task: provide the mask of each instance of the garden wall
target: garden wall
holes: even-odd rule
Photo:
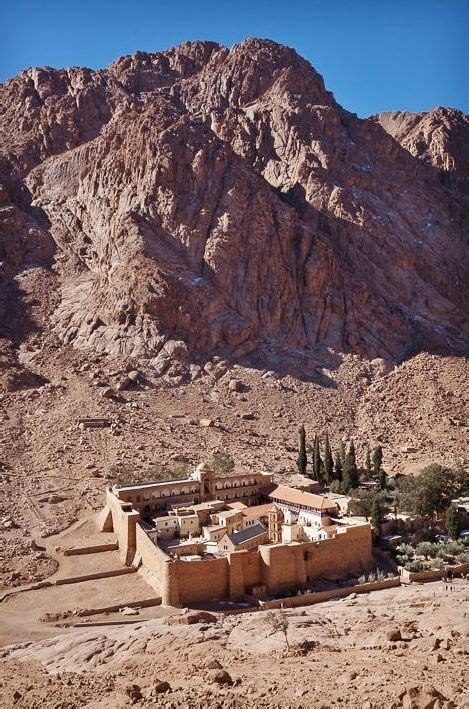
[[[400,576],[402,583],[421,582],[429,582],[441,579],[449,573],[452,573],[453,576],[459,576],[463,574],[469,573],[469,563],[452,566],[448,566],[444,569],[423,571],[415,572],[411,572],[402,567],[398,567]]]

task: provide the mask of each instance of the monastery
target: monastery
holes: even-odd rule
[[[138,565],[166,605],[178,606],[214,599],[240,600],[245,597],[265,597],[305,588],[309,582],[324,576],[344,576],[354,573],[360,574],[373,566],[371,526],[345,517],[332,495],[320,494],[320,485],[312,480],[305,490],[274,484],[272,475],[266,473],[218,474],[202,463],[185,479],[111,487],[106,494],[106,506],[102,513],[101,530],[117,534],[121,557],[126,564]]]

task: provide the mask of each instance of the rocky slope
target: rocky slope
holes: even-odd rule
[[[442,183],[450,188],[455,188],[469,193],[469,116],[457,110],[443,107],[439,107],[426,113],[394,112],[383,113],[374,117],[377,122],[407,150],[415,157],[434,166],[438,172]]]
[[[53,288],[57,294],[46,333],[74,346],[142,358],[160,374],[176,362],[176,375],[185,364],[218,353],[235,361],[249,356],[275,367],[306,356],[305,374],[324,347],[397,361],[422,349],[459,354],[466,349],[464,218],[465,197],[453,187],[444,187],[431,167],[407,152],[375,120],[360,120],[340,107],[312,67],[292,50],[266,40],[247,40],[229,50],[212,42],[187,43],[166,52],[123,57],[104,71],[29,69],[0,87],[0,136],[4,237],[2,247],[4,336],[25,341],[34,328],[29,310],[35,287]],[[32,293],[19,289],[17,277],[33,265],[39,267]],[[6,326],[21,312],[21,328]],[[452,160],[440,156],[440,167],[447,170]],[[452,131],[452,113],[447,113],[445,131]],[[438,149],[450,157],[449,140]],[[428,151],[434,155],[431,131]]]
[[[287,611],[289,651],[282,634],[274,632],[266,620],[266,613],[227,614],[214,624],[168,625],[162,619],[148,620],[128,626],[63,629],[51,627],[43,630],[44,639],[37,638],[3,649],[0,670],[4,706],[25,708],[46,706],[97,707],[159,706],[174,709],[181,707],[244,709],[256,707],[302,709],[345,707],[349,709],[405,708],[424,709],[466,709],[469,699],[465,670],[467,651],[467,623],[464,618],[468,583],[458,579],[451,594],[439,583],[409,586]]]

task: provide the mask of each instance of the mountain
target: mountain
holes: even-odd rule
[[[0,259],[3,265],[0,301],[1,336],[15,347],[32,338],[103,352],[139,358],[160,373],[174,366],[176,375],[190,362],[205,361],[216,353],[233,361],[260,361],[274,368],[306,362],[305,372],[329,350],[399,362],[422,350],[451,355],[467,352],[467,247],[463,239],[467,222],[467,116],[447,108],[424,114],[383,114],[363,120],[339,106],[318,73],[293,50],[268,40],[250,39],[229,49],[212,42],[190,42],[161,53],[139,53],[118,59],[105,70],[33,68],[24,71],[0,87]]]
[[[439,107],[426,113],[394,112],[388,112],[376,115],[374,119],[394,138],[415,157],[430,164],[437,170],[442,183],[450,188],[457,189],[469,194],[469,116],[457,110],[443,107]]]

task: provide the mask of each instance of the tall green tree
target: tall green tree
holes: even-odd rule
[[[379,497],[375,496],[372,502],[371,507],[370,515],[373,528],[373,533],[376,539],[380,536],[381,509],[380,504]]]
[[[383,457],[383,453],[381,445],[378,445],[373,452],[373,471],[374,475],[378,476],[381,468]]]
[[[369,446],[367,446],[366,459],[365,464],[366,478],[368,481],[371,477],[372,470],[371,461],[371,456]]]
[[[346,456],[342,472],[344,489],[348,492],[358,486],[358,471],[356,463],[356,456],[353,438],[350,443],[349,450]]]
[[[388,475],[387,474],[382,467],[379,471],[378,474],[378,479],[380,487],[381,490],[385,490],[387,486]]]
[[[341,462],[343,467],[346,457],[346,451],[345,444],[343,440],[341,440],[340,445],[339,453]]]
[[[364,516],[367,521],[371,514],[372,506],[376,496],[375,491],[367,490],[356,490],[353,494],[353,496],[350,500],[348,507],[348,511],[350,515]]]
[[[320,454],[320,450],[319,437],[315,435],[313,447],[313,465],[314,479],[322,483],[323,481],[323,465]]]
[[[454,540],[458,539],[460,530],[459,515],[458,511],[455,505],[450,505],[446,511],[445,518],[445,524],[446,530],[449,536]]]
[[[306,441],[305,429],[302,425],[299,429],[299,451],[297,459],[297,465],[298,469],[301,474],[306,474],[307,464]]]
[[[324,453],[324,470],[326,482],[330,484],[334,478],[334,465],[333,460],[332,453],[327,430],[325,434]]]
[[[342,481],[342,463],[341,459],[340,452],[337,452],[335,457],[334,468],[334,479],[340,482]]]
[[[418,476],[404,476],[399,483],[399,504],[400,510],[413,514],[427,516],[443,512],[450,504],[455,495],[455,490],[459,489],[454,471],[437,464],[432,464],[422,469]]]

